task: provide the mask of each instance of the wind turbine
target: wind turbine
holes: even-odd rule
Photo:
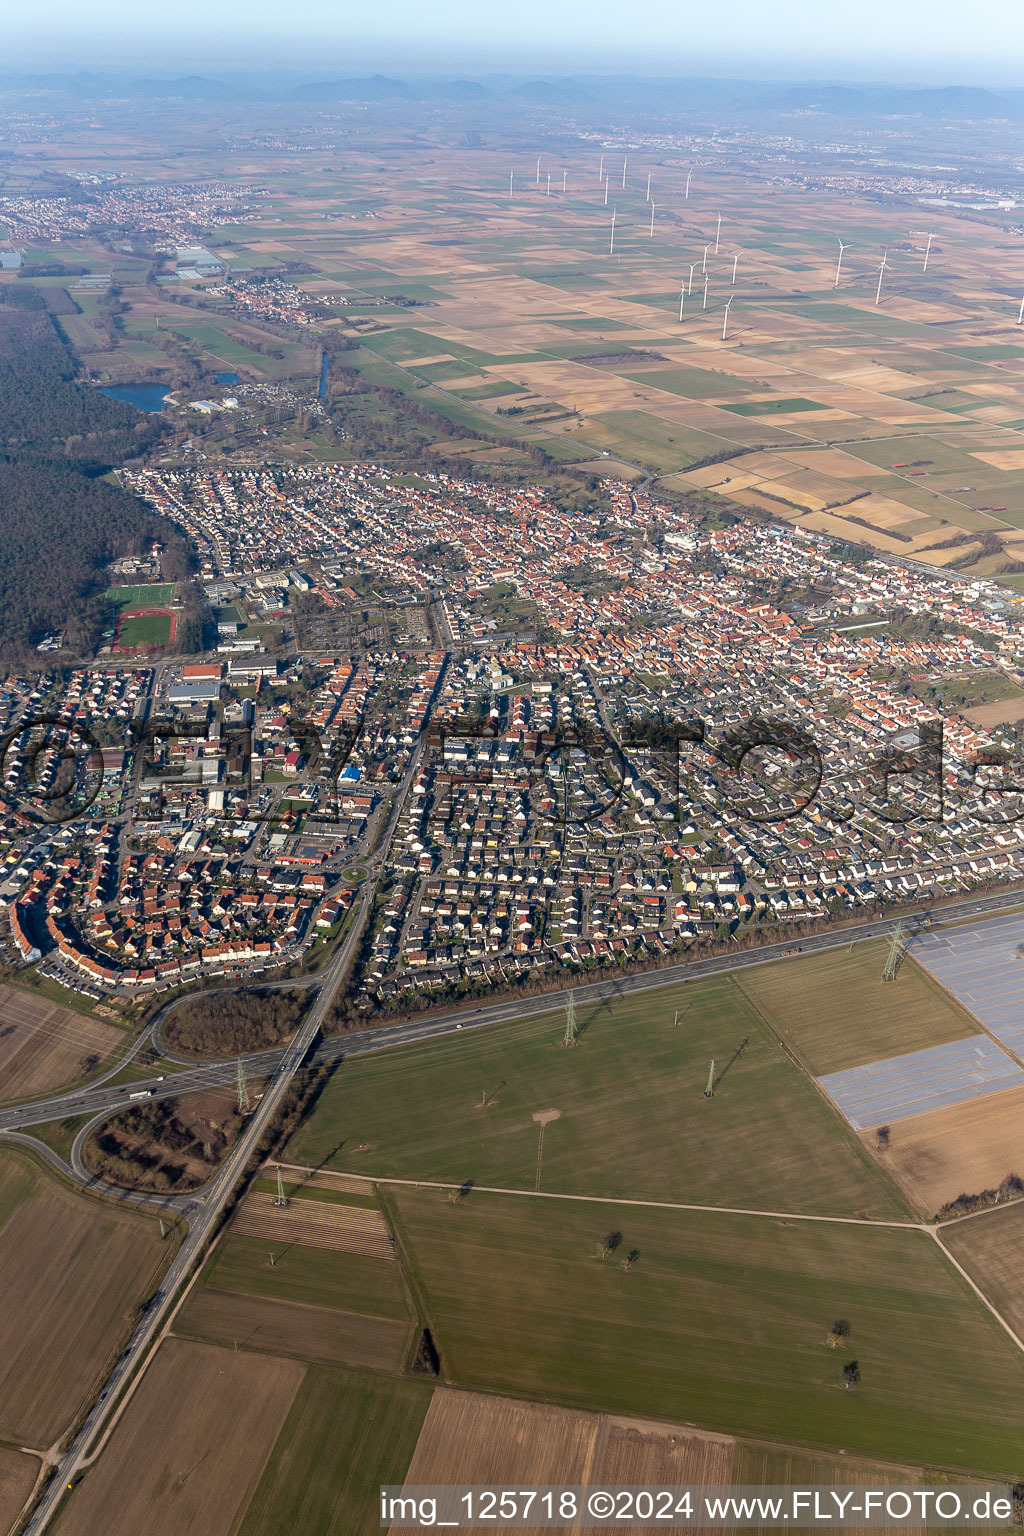
[[[547,178],[546,195],[550,196],[551,184],[551,174],[549,170],[547,173]]]
[[[705,275],[703,298],[702,310],[706,312],[708,299],[708,288],[709,278]]]
[[[613,206],[611,224],[610,241],[609,254],[612,255],[614,251],[614,239],[616,216],[616,210]]]
[[[683,322],[684,306],[684,302],[686,294],[686,287],[685,282],[681,282],[679,309],[679,322]],[[1022,310],[1024,310],[1024,301],[1022,301]]]
[[[509,183],[509,191],[508,195],[511,200],[513,194],[513,190],[514,170],[510,170]]]
[[[922,270],[923,273],[927,271],[928,262],[933,239],[933,233],[929,232]]]
[[[607,207],[608,205],[609,192],[610,178],[606,178],[604,184],[605,191],[604,206]]]
[[[563,185],[562,189],[563,193],[567,191],[567,169],[563,169]]]
[[[656,205],[652,200],[651,205],[650,236],[652,239],[654,235],[655,215]]]
[[[842,242],[841,238],[836,236],[840,248],[839,253],[834,284],[834,289],[838,288],[840,277],[842,262],[844,253],[847,246]]]
[[[599,164],[599,185],[604,179],[604,163],[605,155],[602,153]]]
[[[710,248],[710,243],[704,247],[704,250],[702,264],[702,273],[706,275],[707,270],[706,266],[707,254]]]
[[[688,297],[692,293],[692,289],[696,264],[695,263],[690,266],[689,284],[687,290]]]
[[[883,277],[888,265],[887,260],[887,247],[880,262],[878,284],[876,293],[875,306],[879,306]]]
[[[625,188],[626,184],[626,179],[627,157],[624,155],[622,174],[622,188]]]
[[[735,285],[737,273],[739,251],[734,254],[734,261],[731,281],[731,285]]]
[[[730,297],[726,304],[723,320],[722,338],[723,342],[727,339],[727,330],[730,307],[733,299]]]
[[[719,252],[720,235],[722,220],[722,216],[720,213],[717,217],[717,225],[714,249],[716,256]]]
[[[542,155],[538,155],[536,163],[536,184],[540,185],[540,171]]]
[[[684,196],[684,200],[688,200],[690,187],[690,182],[692,175],[692,166],[688,169],[685,192]]]
[[[646,199],[649,203],[651,200],[651,182],[652,176],[650,172],[647,181],[647,188]]]
[[[1018,326],[1024,323],[1024,296],[1022,296],[1021,304],[1017,324]]]

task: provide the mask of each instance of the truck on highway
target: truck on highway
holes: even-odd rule
[[[129,1094],[129,1100],[138,1100],[152,1097],[154,1093],[154,1089],[146,1089],[133,1092]]]

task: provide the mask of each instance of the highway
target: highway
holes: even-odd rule
[[[697,961],[683,961],[646,972],[613,977],[573,987],[577,1010],[616,997],[767,963],[798,947],[804,953],[839,948],[891,933],[897,919],[895,915],[796,940],[789,937],[772,944]],[[120,1085],[95,1085],[0,1110],[0,1132],[21,1131],[54,1120],[123,1109],[132,1093],[147,1092],[157,1099],[236,1082],[237,1063],[233,1060],[209,1063]],[[421,1017],[319,1041],[310,1061],[318,1066],[408,1043],[436,1038],[461,1029],[479,1028],[549,1012],[564,1006],[568,991],[561,989],[524,999],[513,999]],[[913,915],[908,921],[918,923],[929,917],[936,923],[992,914],[1022,906],[1022,896],[1002,891],[994,896],[967,899]],[[302,1032],[313,1018],[323,1017],[325,996],[333,996],[337,977],[362,925],[360,911],[342,951],[331,961],[320,979],[320,990]],[[247,1080],[259,1079],[275,1071],[286,1053],[274,1048],[241,1057]],[[361,900],[368,904],[368,891]]]
[[[161,1284],[72,1443],[57,1465],[54,1477],[25,1528],[26,1536],[38,1536],[48,1526],[74,1476],[91,1462],[91,1453],[136,1365],[159,1334],[180,1287],[195,1271],[243,1168],[278,1109],[295,1072],[307,1061],[321,1065],[411,1042],[437,1038],[462,1029],[481,1028],[550,1011],[564,1004],[566,990],[405,1022],[319,1042],[313,1050],[323,1020],[357,950],[370,904],[370,888],[364,885],[355,919],[345,941],[324,971],[312,1008],[290,1044],[283,1051],[259,1052],[243,1058],[247,1077],[269,1077],[264,1094],[231,1154],[202,1194],[161,1200],[137,1195],[138,1202],[188,1215],[188,1231]],[[573,987],[578,1010],[604,1003],[607,999],[768,963],[797,948],[804,953],[844,947],[891,932],[897,918],[887,917],[799,940],[788,938],[772,945]],[[129,1093],[150,1090],[154,1097],[168,1097],[235,1080],[236,1066],[230,1062],[200,1066],[122,1086],[101,1085],[0,1111],[0,1132],[25,1143],[24,1128],[48,1120],[86,1114],[94,1116],[127,1103]],[[912,921],[944,921],[994,914],[1020,905],[1020,896],[1006,892],[967,900],[915,915]],[[78,1177],[86,1172],[78,1162]]]
[[[361,908],[344,943],[325,971],[321,988],[309,1012],[290,1044],[279,1056],[263,1096],[230,1155],[202,1194],[191,1201],[188,1231],[151,1302],[72,1443],[58,1463],[51,1482],[24,1529],[26,1536],[35,1536],[47,1527],[76,1473],[88,1462],[90,1447],[103,1428],[138,1361],[158,1335],[178,1291],[200,1261],[207,1241],[211,1238],[241,1172],[281,1104],[293,1076],[306,1059],[336,992],[346,981],[348,965],[356,953],[369,900],[364,893]]]

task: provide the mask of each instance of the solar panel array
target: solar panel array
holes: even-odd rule
[[[1011,1087],[1024,1086],[1024,1071],[994,1041],[979,1035],[830,1074],[818,1080],[854,1128],[862,1130],[934,1109],[946,1107]]]
[[[1016,1055],[1024,1058],[1024,958],[1016,958],[1016,945],[1024,943],[1024,914],[967,926],[949,928],[921,934],[911,941],[909,952],[981,1022],[985,1028]]]

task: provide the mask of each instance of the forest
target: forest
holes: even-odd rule
[[[92,647],[106,616],[99,594],[105,585],[104,566],[111,560],[160,540],[182,577],[188,570],[187,550],[178,531],[139,502],[99,477],[106,468],[137,456],[156,441],[165,428],[127,405],[75,381],[75,361],[57,333],[42,298],[29,285],[0,287],[0,570],[0,655],[22,659],[44,631],[67,627],[69,644],[76,651]]]
[[[288,1038],[297,1028],[308,1001],[301,994],[285,991],[268,992],[205,993],[176,1007],[170,1014],[164,1027],[164,1036],[170,1048],[199,1056],[232,1056],[276,1046]]]

